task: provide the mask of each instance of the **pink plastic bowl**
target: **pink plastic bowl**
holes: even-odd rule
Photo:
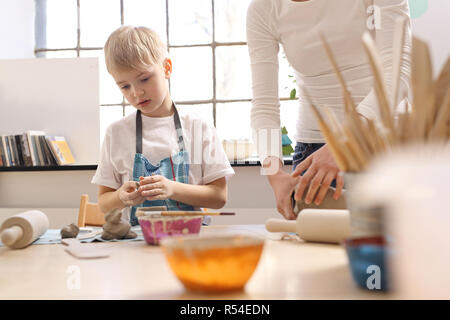
[[[159,214],[148,214],[143,216],[139,216],[138,219],[145,241],[151,245],[158,245],[161,239],[169,236],[193,234],[199,234],[203,218],[202,216],[163,216]]]

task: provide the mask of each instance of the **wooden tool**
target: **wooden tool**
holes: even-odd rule
[[[78,240],[74,238],[66,238],[61,240],[63,245],[69,246],[64,250],[73,256],[80,259],[88,259],[101,258],[108,257],[110,254],[105,249],[99,248],[88,247],[88,245],[84,245]]]
[[[49,226],[49,221],[47,216],[43,212],[36,210],[30,210],[10,217],[4,221],[0,228],[0,237],[2,242],[7,246],[13,249],[17,249],[26,247],[46,232]]]
[[[138,210],[138,211],[135,216],[140,216],[152,214],[159,214],[163,216],[193,216],[198,215],[207,216],[228,215],[235,215],[235,213],[233,212],[214,212],[194,211],[146,211],[148,212]]]
[[[277,219],[271,219],[267,220],[265,225],[267,230],[271,232],[294,232],[302,239],[306,241],[330,243],[340,243],[350,235],[350,216],[348,210],[328,209],[304,209],[299,214],[296,221],[292,221]]]

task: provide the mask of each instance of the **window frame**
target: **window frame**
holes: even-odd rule
[[[217,104],[222,104],[240,102],[251,102],[253,98],[233,99],[217,99],[217,83],[216,68],[217,70],[216,48],[222,47],[241,46],[247,46],[247,42],[243,41],[227,42],[218,42],[215,38],[216,31],[215,18],[215,0],[211,0],[212,30],[212,39],[211,43],[203,43],[184,45],[174,45],[170,44],[169,29],[170,31],[169,12],[169,0],[165,0],[166,8],[166,23],[167,49],[170,55],[170,49],[175,48],[210,47],[212,51],[212,98],[204,100],[196,100],[174,101],[177,105],[195,105],[212,104],[213,123],[216,128],[217,116],[216,114]],[[76,51],[76,57],[80,57],[80,51],[99,50],[103,50],[103,47],[82,47],[80,43],[81,36],[80,15],[80,0],[72,0],[77,2],[77,43],[76,47],[70,48],[46,48],[46,0],[36,0],[36,31],[35,35],[36,41],[36,46],[34,51],[36,58],[45,58],[45,52],[70,51]],[[131,106],[122,95],[122,103],[112,103],[104,104],[100,103],[99,108],[122,106],[122,116],[126,116],[126,107]],[[123,26],[125,13],[124,0],[116,0],[120,2],[120,25]],[[288,97],[279,97],[280,102],[294,100]],[[169,81],[169,89],[170,87],[170,79]]]

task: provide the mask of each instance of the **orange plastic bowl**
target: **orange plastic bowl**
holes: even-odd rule
[[[223,236],[180,236],[162,239],[161,243],[164,253],[171,268],[177,277],[187,289],[194,291],[217,292],[222,292],[238,290],[242,290],[256,268],[260,259],[264,244],[264,239],[250,236],[230,235]]]

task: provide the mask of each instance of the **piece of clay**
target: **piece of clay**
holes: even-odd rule
[[[292,197],[293,206],[295,215],[297,215],[302,210],[307,208],[316,209],[347,209],[347,206],[345,198],[345,190],[342,190],[342,194],[338,200],[335,200],[333,197],[335,190],[334,188],[330,187],[327,192],[321,204],[317,205],[313,202],[307,204],[302,200],[296,200]]]
[[[131,226],[129,222],[122,218],[122,213],[121,209],[115,209],[105,214],[105,223],[103,227],[102,239],[106,240],[119,239],[132,239],[137,237],[137,234],[131,230]]]
[[[73,223],[71,223],[71,224],[61,229],[60,233],[62,239],[67,238],[76,238],[79,232],[79,230],[78,226]]]

